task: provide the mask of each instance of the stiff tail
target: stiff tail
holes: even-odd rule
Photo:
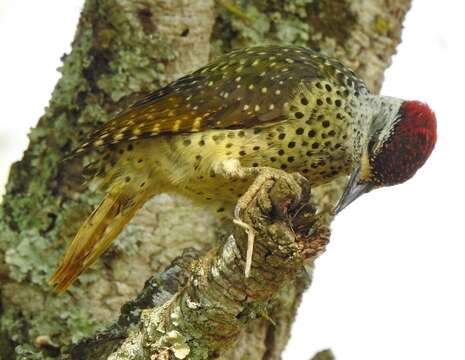
[[[144,203],[147,198],[145,194],[140,193],[134,196],[122,191],[117,192],[111,191],[98,206],[89,216],[79,230],[77,234],[68,248],[59,267],[50,279],[49,284],[53,286],[58,293],[65,292],[77,278],[84,271],[106,250],[128,222],[133,217],[137,211]]]

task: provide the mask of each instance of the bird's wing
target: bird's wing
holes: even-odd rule
[[[348,69],[339,63],[321,54],[311,50],[297,47],[268,46],[238,50],[221,57],[216,61],[156,91],[136,102],[126,111],[117,116],[91,135],[90,139],[79,147],[75,152],[81,152],[88,149],[129,140],[136,140],[166,134],[188,133],[202,131],[209,129],[232,129],[265,126],[288,119],[284,104],[294,96],[295,90],[302,84],[320,79],[332,80],[334,83],[356,89],[365,89],[365,85]]]

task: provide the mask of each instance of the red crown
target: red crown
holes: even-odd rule
[[[427,104],[417,101],[405,101],[399,109],[400,119],[394,127],[392,134],[385,144],[375,160],[375,171],[378,175],[378,181],[383,185],[393,185],[401,183],[412,177],[415,173],[426,161],[430,155],[435,145],[437,136],[436,129],[436,118],[434,113]]]

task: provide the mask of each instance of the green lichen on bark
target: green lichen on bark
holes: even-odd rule
[[[218,15],[213,34],[218,52],[224,52],[233,48],[268,43],[285,43],[316,48],[320,48],[322,39],[330,39],[339,46],[345,47],[347,41],[352,35],[353,26],[358,22],[357,14],[350,9],[350,2],[346,0],[300,0],[296,1],[286,0],[273,0],[269,1],[259,0],[248,1],[238,0],[233,3],[245,14],[254,20],[250,21],[225,8],[219,7]]]
[[[357,22],[357,16],[350,8],[350,1],[344,0],[317,0],[315,1],[308,1],[305,7],[307,16],[311,30],[311,36],[310,45],[315,47],[319,45],[321,37],[328,38],[332,38],[340,46],[344,46],[352,33],[353,27]]]
[[[253,23],[219,5],[213,35],[214,54],[219,54],[237,47],[271,43],[287,43],[320,49],[327,54],[338,58],[357,72],[368,84],[373,91],[379,91],[381,85],[383,72],[390,63],[391,58],[399,41],[402,21],[410,6],[410,0],[373,0],[369,2],[362,0],[273,0],[269,1],[259,0],[237,0],[233,2],[244,13],[253,17]]]
[[[98,6],[89,1],[86,8],[98,10],[94,12],[84,9],[72,54],[66,56],[61,71],[63,75],[55,90],[46,113],[40,120],[37,128],[30,132],[30,144],[23,161],[13,166],[2,211],[3,223],[8,236],[2,238],[2,243],[9,249],[14,243],[18,253],[7,255],[7,263],[11,265],[9,274],[14,278],[20,280],[33,274],[32,282],[43,285],[51,267],[34,268],[41,264],[35,259],[28,259],[28,255],[40,256],[53,240],[61,235],[53,231],[63,229],[75,211],[79,211],[76,217],[80,218],[96,204],[95,194],[82,195],[68,207],[62,210],[61,205],[84,189],[75,182],[68,181],[71,175],[78,175],[82,168],[74,169],[60,162],[64,154],[79,143],[79,136],[94,129],[96,124],[106,121],[110,113],[118,109],[117,101],[135,93],[155,89],[166,80],[163,74],[164,63],[172,60],[175,56],[163,38],[155,36],[147,38],[144,28],[149,13],[157,10],[139,5],[134,8],[123,2],[103,1]],[[15,233],[21,235],[20,245],[15,237]],[[34,231],[26,237],[24,232]],[[52,258],[58,254],[48,253]],[[69,174],[69,170],[75,170],[74,174]]]
[[[212,40],[214,47],[213,51],[215,55],[221,53],[228,52],[234,48],[275,43],[290,43],[303,46],[307,45],[309,37],[309,26],[307,21],[306,6],[311,0],[290,1],[284,0],[274,0],[270,1],[258,0],[247,1],[245,0],[238,0],[233,3],[245,14],[254,20],[250,21],[221,6],[217,6],[217,17],[213,33]]]
[[[208,35],[202,35],[197,28],[208,28],[208,21],[195,25],[195,20],[182,19],[168,31],[169,12],[187,6],[182,2],[136,2],[121,0],[88,0],[83,10],[71,53],[63,57],[62,76],[55,89],[45,114],[29,135],[30,143],[22,161],[13,165],[0,214],[0,276],[7,279],[2,285],[3,307],[1,326],[6,336],[18,343],[29,342],[41,335],[59,336],[60,342],[69,343],[96,330],[99,323],[112,321],[108,314],[122,303],[122,295],[110,297],[115,302],[107,305],[107,309],[96,316],[94,303],[109,291],[108,285],[95,294],[88,295],[78,287],[72,289],[73,296],[55,297],[46,283],[62,253],[63,245],[73,236],[82,220],[98,202],[100,195],[91,193],[82,184],[82,161],[62,162],[63,156],[79,143],[80,138],[108,119],[111,114],[121,109],[134,95],[153,90],[206,61],[208,57]],[[118,252],[132,255],[135,251],[135,244],[143,235],[136,236],[141,225],[130,228],[133,242],[125,242],[105,257],[109,262]],[[211,231],[205,232],[210,223],[206,219],[198,234],[191,227],[179,236],[201,244],[197,237],[208,239]],[[187,49],[196,60],[186,64],[185,53],[180,56],[181,46],[172,46],[179,40],[194,48],[196,35],[205,41],[195,50]],[[101,263],[82,277],[81,284],[95,283],[104,267]],[[116,281],[129,278],[131,271],[120,263],[113,274]],[[152,208],[167,207],[166,216],[179,202],[169,199],[161,199]],[[135,293],[135,288],[129,291],[123,281],[118,281],[117,292],[129,296]],[[199,1],[196,9],[211,17],[209,11],[211,3]],[[29,329],[22,334],[13,323],[22,319]],[[178,204],[181,212],[185,209],[185,220],[192,217],[189,205]],[[191,26],[192,40],[186,41],[182,26]],[[46,310],[51,308],[62,309],[60,315]],[[19,314],[13,312],[12,308],[22,308]],[[161,259],[160,266],[173,255]],[[153,250],[151,254],[162,252],[161,248]],[[27,300],[32,294],[37,301]],[[150,274],[150,268],[140,274]],[[167,219],[167,226],[174,221]]]

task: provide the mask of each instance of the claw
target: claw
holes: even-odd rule
[[[239,200],[235,208],[233,222],[244,229],[248,236],[248,241],[246,257],[245,272],[245,276],[247,279],[250,275],[252,260],[255,236],[255,231],[251,226],[241,220],[240,221],[241,210],[247,207],[253,200],[265,182],[270,179],[274,179],[281,170],[266,168],[243,168],[243,175],[247,174],[247,176],[257,176],[252,184],[244,195]]]
[[[245,276],[247,279],[250,275],[252,261],[253,251],[255,236],[255,232],[251,226],[237,218],[233,219],[234,224],[235,224],[243,228],[246,232],[248,236],[248,240],[246,256],[245,272]],[[236,209],[237,211],[237,206]]]

